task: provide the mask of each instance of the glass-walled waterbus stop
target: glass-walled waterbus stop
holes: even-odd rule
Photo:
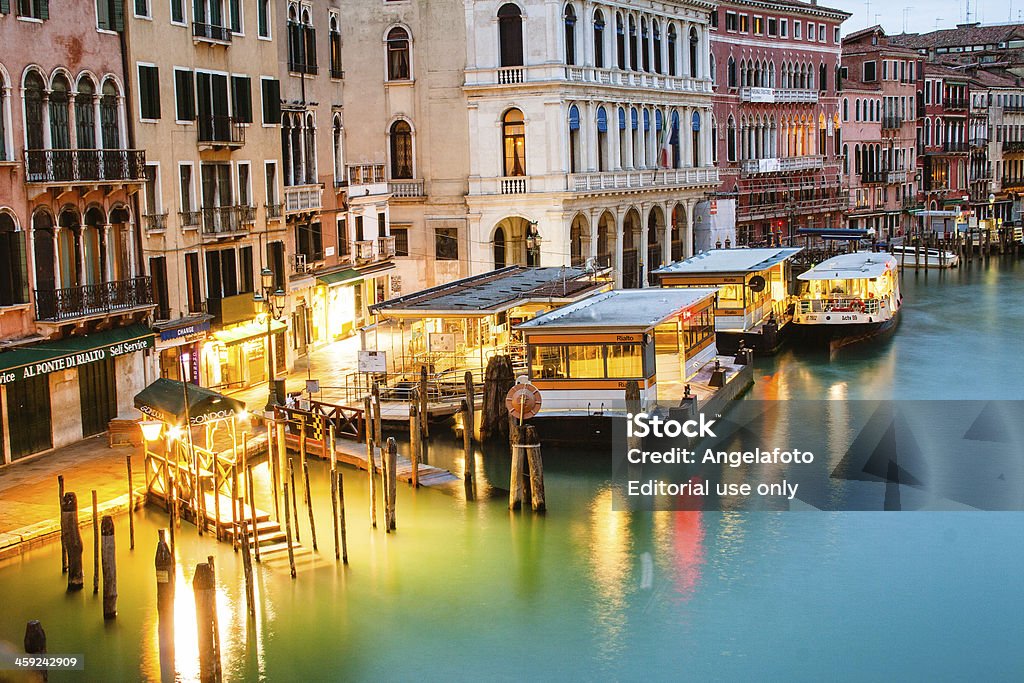
[[[383,382],[382,391],[384,399],[407,401],[410,388],[419,382],[421,367],[427,368],[432,403],[444,399],[447,386],[456,393],[461,389],[465,372],[471,371],[480,386],[488,360],[495,355],[509,355],[516,369],[526,373],[526,355],[521,333],[515,330],[516,325],[533,317],[611,287],[611,282],[580,269],[560,267],[536,268],[510,266],[380,303],[369,308],[379,322],[362,330],[361,342],[364,350],[384,351],[386,355],[387,372],[374,378]],[[350,403],[363,395],[369,386],[367,377],[357,372],[346,377],[345,400]]]
[[[685,394],[685,384],[716,356],[714,304],[716,289],[686,288],[670,289],[651,288],[601,292],[518,325],[524,335],[529,359],[529,378],[543,395],[542,416],[605,414],[625,409],[624,392],[628,380],[636,380],[640,387],[642,404],[647,405],[659,400],[677,401]]]

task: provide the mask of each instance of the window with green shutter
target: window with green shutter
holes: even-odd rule
[[[49,19],[49,0],[18,0],[17,5],[17,13],[19,16],[44,20]]]
[[[193,73],[188,70],[183,70],[175,69],[175,78],[176,121],[194,121],[196,117],[195,112],[195,101],[194,80]]]
[[[232,76],[232,105],[235,121],[242,123],[252,123],[252,115],[251,92],[250,78],[246,76]]]
[[[138,65],[139,79],[140,117],[144,119],[159,119],[161,115],[158,68],[156,66]]]
[[[263,78],[261,86],[262,88],[262,100],[263,124],[268,125],[280,123],[281,116],[280,97],[280,82],[276,79]]]
[[[10,14],[10,0],[0,0],[0,14]]]

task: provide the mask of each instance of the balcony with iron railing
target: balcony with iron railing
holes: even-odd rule
[[[465,73],[465,87],[487,87],[536,83],[566,82],[588,85],[601,85],[685,93],[711,93],[713,86],[710,80],[678,75],[671,75],[586,66],[552,64],[476,69],[467,69]]]
[[[1024,189],[1024,176],[1003,176],[1001,179],[1001,186],[1003,190],[1015,190]]]
[[[221,44],[229,44],[232,40],[232,32],[229,27],[193,21],[193,39],[199,41],[206,41]]]
[[[35,289],[36,320],[52,322],[60,322],[82,318],[152,307],[154,302],[150,277],[138,277],[128,279],[88,285],[54,289]]]
[[[332,66],[330,69],[330,77],[333,79],[345,79],[345,72],[343,69]]]
[[[948,153],[965,153],[970,150],[969,146],[966,142],[960,141],[948,141],[948,140],[943,143],[942,148],[943,152]]]
[[[744,86],[739,89],[740,102],[759,103],[817,103],[819,99],[819,91],[815,89],[793,88],[783,88]]]
[[[882,116],[881,127],[882,130],[899,130],[902,126],[904,121],[901,116],[890,115],[890,116]]]
[[[202,232],[205,237],[221,238],[227,236],[233,236],[247,231],[255,221],[255,207],[244,205],[233,205],[221,207],[210,207],[201,209],[202,221]]]
[[[322,207],[322,197],[323,185],[318,183],[284,187],[284,211],[288,214],[319,211]]]
[[[1006,141],[1002,143],[1002,150],[1004,154],[1017,153],[1024,152],[1024,141]]]
[[[288,70],[292,73],[315,75],[318,73],[318,65],[315,63],[309,64],[296,61],[289,59],[288,64]],[[332,77],[335,77],[332,70]]]
[[[201,223],[203,214],[202,210],[195,210],[193,211],[180,211],[179,216],[180,224],[183,229],[198,229]]]
[[[772,157],[756,159],[746,159],[741,162],[741,170],[744,175],[750,175],[780,172],[788,172],[808,170],[818,170],[824,168],[824,155],[809,155],[808,156],[786,157]]]
[[[764,201],[753,204],[739,203],[736,209],[737,219],[748,220],[767,220],[775,218],[792,218],[804,215],[811,215],[846,211],[850,205],[850,194],[844,190],[827,196],[806,199],[788,200],[782,197],[776,200]]]
[[[26,182],[30,184],[59,184],[138,183],[145,182],[146,153],[142,150],[90,149],[44,149],[26,151]]]
[[[239,147],[245,144],[245,125],[235,117],[220,115],[199,115],[198,120],[198,141],[201,147]]]
[[[420,179],[416,180],[392,180],[388,182],[389,191],[393,199],[400,200],[408,199],[413,200],[421,199],[425,198],[424,181]]]
[[[165,231],[168,212],[157,214],[145,214],[142,216],[146,232],[160,232]]]
[[[383,195],[389,193],[389,184],[385,175],[385,165],[381,163],[367,163],[363,164],[350,164],[346,167],[348,180],[347,189],[349,199],[356,199],[360,197]],[[391,182],[412,182],[412,180],[403,180],[399,179]]]
[[[272,203],[270,204],[264,204],[267,220],[280,220],[283,216],[283,203]]]
[[[1002,107],[1004,113],[1024,113],[1024,104],[1004,104]]]
[[[968,107],[968,100],[965,98],[948,97],[943,99],[943,108],[947,110],[966,110]]]

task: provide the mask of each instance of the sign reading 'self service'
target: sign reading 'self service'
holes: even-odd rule
[[[103,360],[109,357],[114,358],[153,347],[153,337],[148,336],[136,340],[116,342],[107,346],[71,354],[62,357],[47,359],[10,370],[0,371],[0,384],[4,384],[77,367]]]

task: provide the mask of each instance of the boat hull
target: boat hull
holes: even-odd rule
[[[879,340],[893,333],[899,323],[900,313],[898,309],[893,316],[883,321],[847,323],[828,323],[830,322],[792,324],[794,340],[801,345],[827,349],[831,351],[847,346],[871,340]]]

